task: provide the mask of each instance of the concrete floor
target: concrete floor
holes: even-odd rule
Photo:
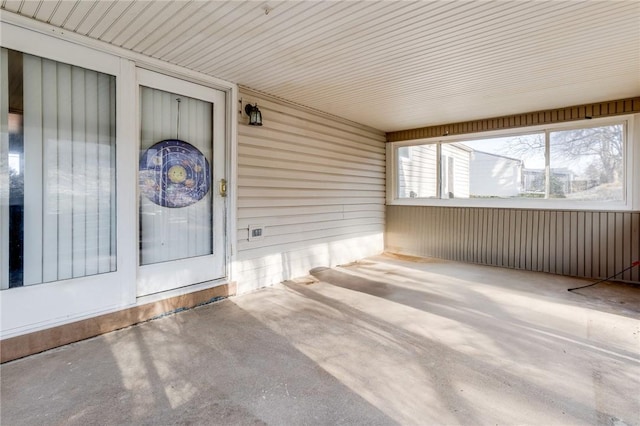
[[[584,424],[627,425],[640,424],[640,288],[606,283],[570,294],[566,289],[586,282],[550,275],[435,260],[410,261],[405,258],[380,256],[335,269],[318,268],[312,272],[318,282],[299,280],[174,315],[2,365],[0,419],[1,425],[62,424],[88,425],[95,424],[292,424],[434,424],[526,424],[549,425]]]

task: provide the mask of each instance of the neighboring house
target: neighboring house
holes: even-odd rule
[[[398,192],[400,198],[422,198],[435,197],[437,194],[437,182],[434,171],[437,166],[436,156],[437,152],[435,146],[431,145],[421,145],[409,148],[402,148],[399,150],[398,165],[399,170],[398,179]]]
[[[472,149],[462,144],[452,144],[443,145],[441,152],[441,190],[442,198],[470,198],[470,162]]]
[[[523,161],[518,159],[480,151],[474,151],[471,155],[470,190],[472,197],[514,197],[519,196],[522,191]]]
[[[400,198],[429,198],[437,196],[437,189],[439,184],[442,198],[499,197],[511,197],[518,196],[522,190],[522,177],[523,161],[499,155],[474,150],[462,144],[442,144],[441,150],[440,169],[440,176],[439,183],[435,178],[437,148],[433,145],[419,145],[400,149],[398,159],[399,174],[398,189]]]
[[[401,198],[429,198],[437,196],[438,183],[434,172],[437,166],[437,151],[434,145],[420,145],[405,149],[401,149],[398,159],[399,174],[398,189]],[[448,144],[442,148],[441,153],[440,189],[443,198],[469,198],[469,166],[471,149],[463,145],[457,144]]]

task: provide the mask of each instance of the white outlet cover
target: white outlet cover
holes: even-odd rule
[[[253,241],[260,240],[264,238],[265,228],[263,225],[249,225],[249,235],[248,239],[249,241]]]

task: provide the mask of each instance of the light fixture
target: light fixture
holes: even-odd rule
[[[260,126],[262,126],[262,116],[260,111],[257,106],[257,103],[253,105],[249,104],[248,103],[245,107],[245,111],[246,113],[249,117],[249,125]]]

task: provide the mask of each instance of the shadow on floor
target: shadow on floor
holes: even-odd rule
[[[566,288],[538,274],[452,263],[414,264],[378,257],[343,268],[313,270],[318,281],[307,280],[307,284],[291,282],[169,316],[0,366],[1,423],[9,425],[52,424],[239,424],[312,425],[339,424],[360,425],[395,424],[436,425],[445,424],[635,424],[640,416],[640,398],[635,398],[640,367],[638,322],[629,310],[613,315],[615,306],[594,308],[585,300],[566,293]]]
[[[564,303],[583,306],[586,301],[591,308],[614,314],[637,318],[640,313],[640,284],[626,283],[613,280],[600,283],[592,287],[569,292],[569,288],[592,284],[595,280],[563,276],[541,272],[535,272],[483,265],[468,264],[440,259],[422,258],[392,254],[385,254],[368,260],[360,261],[345,266],[353,270],[380,276],[380,272],[390,278],[411,279],[423,281],[428,277],[437,282],[444,282],[494,286],[508,290],[533,294],[537,297],[548,297],[560,300]],[[383,272],[379,267],[385,265]]]
[[[2,424],[11,425],[50,424],[145,424],[154,425],[177,424],[230,424],[237,425],[280,424],[394,424],[392,420],[323,370],[286,340],[230,301],[218,303],[167,317],[6,364],[1,366]]]

